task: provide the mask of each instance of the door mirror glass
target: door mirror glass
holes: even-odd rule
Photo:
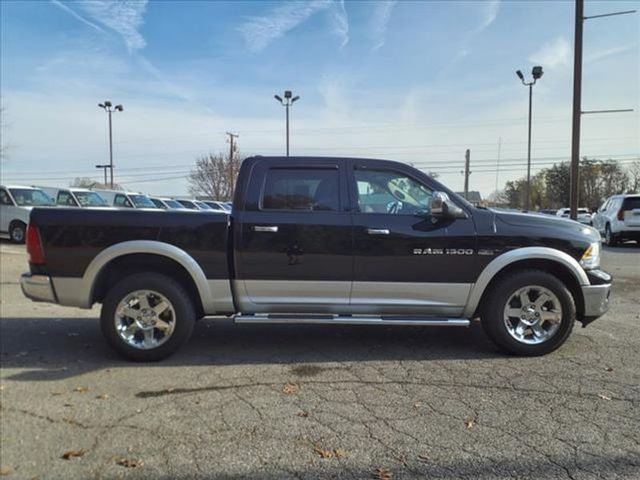
[[[446,193],[437,191],[433,193],[430,208],[432,216],[438,218],[466,218],[465,212],[451,201],[449,197]]]

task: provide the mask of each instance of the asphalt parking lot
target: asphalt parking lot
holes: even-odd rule
[[[133,364],[120,359],[103,342],[97,321],[98,310],[78,310],[30,302],[21,295],[17,276],[27,268],[24,247],[0,244],[1,427],[0,474],[21,479],[145,478],[154,479],[229,478],[380,478],[552,478],[587,479],[640,478],[640,248],[633,244],[604,251],[603,267],[615,276],[612,308],[606,316],[584,329],[577,327],[565,347],[542,358],[516,358],[500,356],[477,325],[467,329],[299,326],[235,326],[225,319],[200,321],[189,344],[169,360],[154,364]]]

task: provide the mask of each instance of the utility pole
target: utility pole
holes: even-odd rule
[[[109,139],[109,154],[110,160],[109,164],[110,174],[110,188],[113,189],[114,185],[114,177],[113,152],[112,129],[112,111],[123,111],[123,105],[116,105],[113,109],[111,101],[106,101],[103,103],[99,103],[98,106],[103,109],[108,113]]]
[[[96,168],[101,168],[103,169],[104,177],[104,188],[107,188],[107,169],[111,168],[109,164],[101,164],[99,165],[95,165]]]
[[[633,111],[632,109],[614,110],[586,111],[581,110],[582,63],[583,51],[583,25],[585,20],[634,13],[637,11],[635,10],[616,12],[585,17],[584,14],[584,0],[575,0],[574,58],[573,99],[573,111],[571,153],[570,182],[570,219],[577,220],[579,175],[580,143],[581,118],[582,114],[624,112]]]
[[[235,172],[234,169],[234,154],[236,150],[237,146],[234,142],[235,139],[239,137],[239,134],[235,134],[227,131],[226,133],[229,137],[230,150],[229,153],[229,173],[228,171],[229,179],[229,196],[231,196],[232,192],[233,185],[235,184],[234,179]]]
[[[495,189],[493,190],[497,193],[498,192],[499,178],[499,172],[501,152],[501,137],[499,137],[498,142],[497,160],[496,167],[496,168]]]
[[[570,176],[570,218],[576,220],[577,215],[579,172],[580,139],[581,119],[581,101],[582,67],[583,27],[583,22],[584,0],[576,0],[575,7],[574,52],[573,105],[572,140]]]
[[[467,149],[465,155],[465,169],[464,173],[465,177],[464,182],[464,198],[468,200],[469,183],[470,167],[470,149]]]

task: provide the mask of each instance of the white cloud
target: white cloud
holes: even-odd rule
[[[306,21],[318,12],[332,9],[331,16],[333,32],[340,37],[342,47],[348,42],[348,20],[343,1],[337,2],[329,0],[314,0],[310,2],[287,2],[279,5],[272,9],[267,15],[248,18],[238,29],[243,36],[248,49],[255,52],[261,51],[273,41],[279,38]]]
[[[340,38],[341,42],[341,48],[347,44],[349,40],[349,27],[348,18],[345,6],[344,0],[339,0],[341,1],[337,2],[332,10],[333,32]]]
[[[568,41],[563,37],[559,37],[554,40],[545,43],[541,49],[530,55],[528,59],[534,63],[538,63],[547,68],[553,68],[557,66],[566,65],[570,63],[572,52],[571,46]]]
[[[99,30],[104,31],[96,24],[100,24],[118,33],[124,40],[130,52],[143,48],[146,43],[139,30],[143,23],[143,19],[147,4],[147,0],[94,0],[75,3],[93,22],[88,20],[67,5],[57,0],[52,0],[53,4],[61,8],[82,22]]]
[[[376,50],[382,47],[385,43],[389,20],[390,20],[391,14],[397,2],[396,0],[390,0],[388,1],[381,1],[375,4],[372,16],[371,31],[374,43],[373,49]]]
[[[77,13],[77,12],[58,0],[51,0],[52,3],[63,10],[71,15],[78,20],[87,25],[97,30],[102,32],[104,30],[94,23],[88,20],[82,16]]]
[[[598,50],[590,54],[585,57],[585,62],[590,63],[595,62],[599,60],[626,52],[631,50],[637,46],[637,44],[629,44]]]
[[[500,5],[500,0],[488,0],[483,3],[482,8],[482,20],[479,26],[475,29],[474,33],[479,33],[486,29],[494,22],[497,17],[499,11]]]

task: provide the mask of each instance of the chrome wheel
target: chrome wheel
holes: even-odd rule
[[[24,227],[20,225],[16,225],[11,229],[10,236],[12,240],[16,243],[22,243],[24,240],[25,235],[25,231]]]
[[[144,350],[156,348],[163,344],[170,338],[174,331],[176,323],[176,316],[174,308],[170,301],[163,295],[155,291],[149,290],[137,290],[127,295],[119,302],[115,311],[114,321],[116,330],[119,336],[127,345]]]
[[[562,307],[559,299],[554,293],[545,287],[531,285],[519,289],[511,295],[505,306],[503,318],[504,324],[511,336],[518,341],[525,344],[540,344],[545,342],[555,335],[559,328],[562,320]]]

